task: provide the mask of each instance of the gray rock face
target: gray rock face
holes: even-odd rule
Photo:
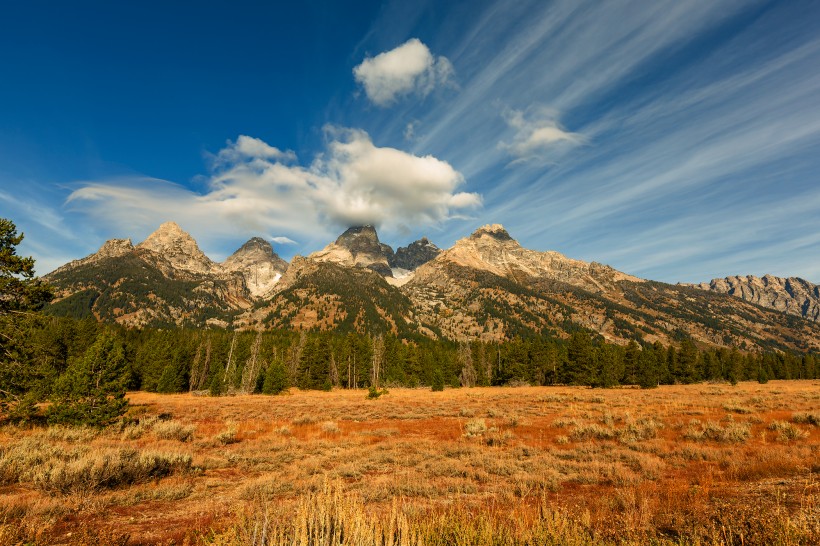
[[[400,268],[412,271],[424,264],[432,260],[443,251],[425,237],[412,243],[406,247],[398,247],[389,265],[394,268]]]
[[[275,253],[270,243],[259,237],[253,237],[229,257],[226,261],[221,264],[223,270],[228,273],[237,272],[244,277],[247,288],[253,297],[261,297],[270,293],[287,270],[288,264]]]
[[[392,272],[390,268],[390,262],[393,258],[394,253],[391,247],[379,241],[375,228],[370,225],[349,228],[332,243],[320,251],[310,254],[310,258],[319,261],[327,261],[337,263],[341,265],[363,267],[373,270],[385,277],[392,277]]]
[[[729,294],[752,303],[788,314],[801,317],[815,321],[820,321],[820,287],[804,279],[796,277],[783,278],[770,275],[760,277],[750,276],[732,276],[713,280],[708,283],[703,283],[691,285],[704,290]]]

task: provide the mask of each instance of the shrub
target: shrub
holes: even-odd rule
[[[782,421],[774,421],[769,425],[769,429],[778,432],[778,440],[785,442],[804,438],[809,434],[791,423]]]
[[[488,431],[488,428],[484,419],[470,419],[465,425],[465,436],[469,437],[478,436],[482,435]]]
[[[383,395],[390,393],[387,389],[378,390],[375,386],[370,386],[368,390],[368,394],[366,398],[369,399],[377,399]]]
[[[331,434],[337,434],[341,432],[341,431],[336,422],[330,421],[326,421],[321,424],[321,430],[326,433]]]
[[[709,422],[702,424],[697,420],[692,420],[688,429],[684,436],[687,439],[697,441],[704,441],[708,440],[726,443],[743,443],[750,437],[751,431],[751,426],[747,423],[740,423],[730,422],[723,428],[719,423]]]
[[[239,441],[237,437],[237,433],[238,433],[236,425],[230,424],[228,428],[224,430],[217,434],[215,438],[220,444],[225,445],[236,443]]]
[[[157,479],[176,473],[189,471],[193,458],[188,454],[147,451],[142,452],[134,449],[114,449],[92,450],[85,445],[65,449],[36,436],[27,438],[3,452],[0,458],[0,477],[3,483],[30,483],[43,491],[63,494],[92,492]]]
[[[820,426],[820,413],[797,413],[792,415],[792,422],[800,424],[809,424],[815,426]]]
[[[177,421],[159,421],[154,424],[152,429],[155,435],[161,439],[173,439],[182,442],[188,442],[193,439],[196,426],[190,425],[185,425]]]

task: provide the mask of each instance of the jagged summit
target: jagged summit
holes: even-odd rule
[[[380,242],[374,226],[370,225],[363,225],[349,228],[337,238],[335,242],[328,245],[320,251],[315,252],[308,257],[314,260],[334,262],[341,265],[363,267],[371,269],[386,277],[392,277],[392,272],[389,264],[394,254],[392,248],[388,245]]]
[[[135,248],[153,251],[167,260],[173,267],[195,273],[204,274],[213,272],[215,265],[199,248],[194,238],[174,222],[170,221],[164,223],[154,232]]]
[[[805,318],[815,321],[820,321],[820,286],[798,277],[783,278],[768,274],[761,277],[752,275],[742,276],[731,276],[689,286],[693,286],[704,290],[732,295],[747,301],[788,314]]]
[[[245,243],[226,260],[221,265],[223,270],[227,272],[240,272],[245,279],[247,287],[253,297],[262,297],[271,292],[288,268],[288,264],[275,253],[269,242],[259,237],[254,237]]]
[[[399,268],[410,271],[414,270],[433,259],[441,253],[441,249],[427,239],[427,237],[423,237],[405,247],[398,247],[390,264],[392,268]]]
[[[500,240],[514,240],[507,231],[501,224],[488,224],[483,226],[482,226],[473,232],[469,238],[476,239],[487,236]]]
[[[447,263],[476,270],[485,271],[501,277],[517,280],[528,278],[539,280],[556,280],[596,292],[605,292],[605,286],[621,280],[640,281],[641,279],[620,272],[610,267],[569,258],[555,251],[540,252],[524,248],[499,224],[490,224],[481,227],[468,237],[458,240],[453,247],[441,253],[438,257],[419,269],[424,279],[432,275],[442,275],[439,270]]]

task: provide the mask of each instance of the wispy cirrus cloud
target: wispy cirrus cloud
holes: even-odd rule
[[[413,142],[414,150],[436,150],[464,173],[485,198],[480,222],[502,222],[528,247],[558,250],[575,257],[607,262],[631,273],[667,281],[696,281],[729,274],[774,272],[818,279],[820,269],[806,256],[820,252],[820,241],[804,235],[820,231],[820,205],[798,214],[797,202],[817,203],[820,159],[814,151],[820,146],[820,52],[817,33],[806,17],[820,16],[820,8],[812,4],[787,5],[767,2],[678,3],[617,0],[610,2],[577,1],[490,3],[464,24],[464,32],[444,45],[459,74],[460,92],[445,104],[433,104],[425,113],[409,109],[383,131],[399,135],[410,115],[425,129]],[[453,240],[474,226],[469,223],[450,223],[443,234]],[[517,107],[498,116],[498,103]]]
[[[446,57],[433,55],[427,46],[418,39],[414,38],[393,49],[367,58],[353,69],[355,81],[362,85],[368,98],[376,105],[386,107],[401,97],[413,93],[425,96],[438,86],[452,85],[454,72],[452,64]]]

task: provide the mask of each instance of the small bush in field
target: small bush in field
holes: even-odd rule
[[[465,425],[465,435],[468,437],[479,436],[487,432],[488,428],[484,419],[470,419]]]
[[[152,428],[153,431],[156,436],[161,439],[170,439],[177,440],[181,442],[188,442],[192,440],[194,436],[195,426],[191,425],[185,425],[177,421],[159,421],[154,424]]]
[[[795,413],[792,417],[792,422],[800,424],[808,424],[820,427],[820,413]]]
[[[710,422],[703,424],[696,420],[692,420],[687,431],[683,436],[687,439],[697,441],[716,441],[726,443],[743,443],[750,437],[751,431],[751,426],[747,423],[736,423],[730,420],[724,428],[718,423]]]
[[[607,427],[592,423],[593,424],[581,424],[575,426],[570,435],[574,440],[597,439],[602,440],[615,438],[617,434],[616,430],[610,427]]]
[[[809,434],[791,423],[782,421],[774,421],[769,425],[769,429],[778,432],[778,440],[785,442],[804,438]]]
[[[329,434],[337,434],[341,432],[341,431],[336,422],[331,421],[327,421],[322,423],[321,428],[322,431]]]
[[[368,392],[367,399],[377,399],[383,395],[390,393],[387,389],[378,390],[375,386],[369,386]]]
[[[237,437],[238,431],[236,425],[230,425],[228,428],[217,434],[215,438],[220,444],[225,445],[236,443],[239,441]]]

